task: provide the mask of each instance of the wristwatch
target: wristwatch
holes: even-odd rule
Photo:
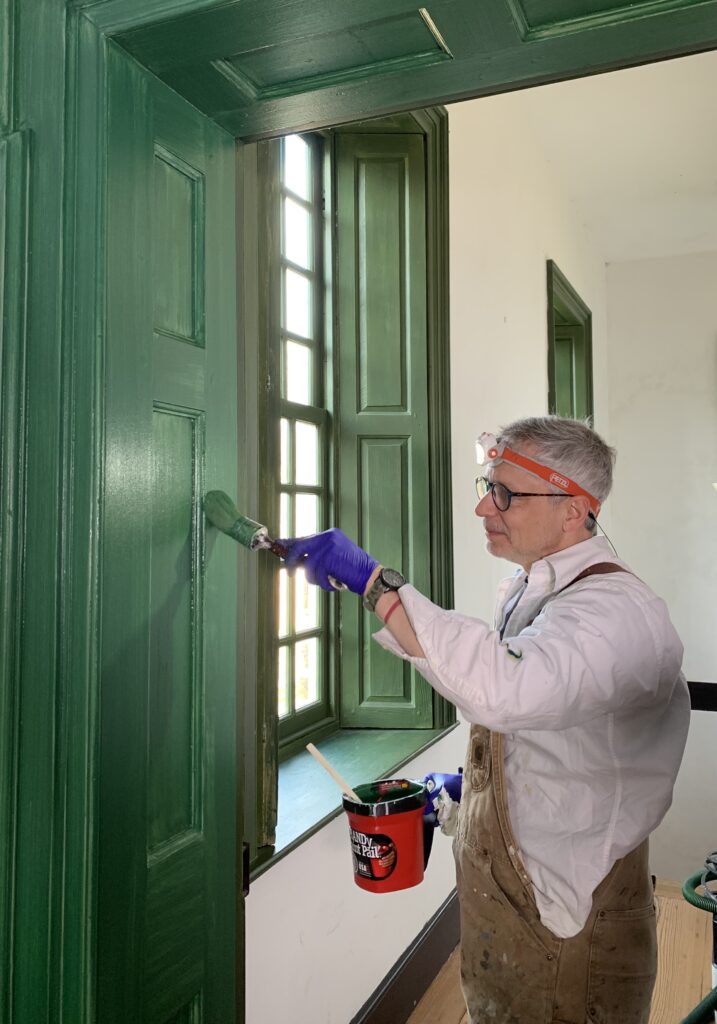
[[[363,599],[363,605],[369,611],[374,612],[376,604],[382,594],[392,591],[396,591],[407,583],[404,577],[399,571],[390,568],[382,567],[376,579]]]

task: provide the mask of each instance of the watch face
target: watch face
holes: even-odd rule
[[[398,570],[387,568],[383,568],[381,572],[381,579],[384,584],[391,589],[398,589],[404,585],[406,581],[403,575]]]

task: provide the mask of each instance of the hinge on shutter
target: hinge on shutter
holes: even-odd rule
[[[250,887],[250,855],[251,848],[249,842],[243,842],[242,861],[242,888],[243,896],[245,897],[249,895]]]

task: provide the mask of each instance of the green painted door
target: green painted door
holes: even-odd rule
[[[591,414],[589,368],[586,355],[585,330],[582,325],[555,325],[555,411],[558,415],[574,418],[584,418]]]
[[[233,1024],[237,1019],[237,963],[242,963],[242,887],[238,851],[236,679],[236,549],[206,530],[200,499],[208,488],[237,492],[237,346],[235,324],[234,140],[113,47],[109,55],[109,117],[107,165],[107,404],[101,581],[102,629],[99,759],[100,763],[97,1020],[105,1024]]]

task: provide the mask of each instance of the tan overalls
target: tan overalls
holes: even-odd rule
[[[454,843],[461,917],[462,986],[472,1024],[647,1024],[656,971],[657,951],[653,884],[648,871],[648,840],[616,863],[594,892],[591,914],[580,934],[562,941],[541,923],[529,878],[520,858],[507,810],[503,763],[503,736],[473,724],[466,763],[458,831]]]

